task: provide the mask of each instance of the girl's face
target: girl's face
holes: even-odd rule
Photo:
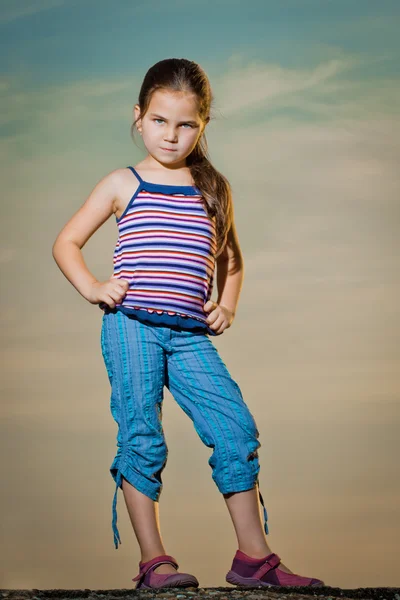
[[[158,161],[167,165],[185,163],[185,159],[192,151],[196,145],[204,129],[205,125],[198,115],[195,98],[192,94],[177,92],[156,90],[153,94],[147,111],[143,118],[138,121],[136,125],[142,135],[143,141],[150,155]],[[135,120],[140,116],[140,107],[135,104]]]

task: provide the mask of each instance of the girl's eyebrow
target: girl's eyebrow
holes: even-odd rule
[[[150,113],[150,116],[153,116],[161,119],[166,121],[168,120],[164,117],[160,115],[154,113]],[[197,121],[189,120],[184,120],[186,121],[181,121],[181,123],[189,123],[194,125],[198,125]]]

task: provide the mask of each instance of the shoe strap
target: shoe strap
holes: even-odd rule
[[[161,555],[154,558],[149,561],[145,562],[146,563],[139,562],[139,573],[136,577],[131,580],[134,581],[138,581],[144,578],[146,574],[150,569],[153,570],[158,566],[165,564],[171,564],[177,569],[180,567],[174,557],[170,555]]]
[[[276,553],[271,553],[257,571],[252,575],[252,578],[261,579],[266,573],[275,568],[279,565],[281,561],[280,557]]]

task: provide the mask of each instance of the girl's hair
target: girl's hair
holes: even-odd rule
[[[171,58],[157,62],[146,73],[139,93],[138,104],[140,108],[140,117],[134,121],[131,127],[131,134],[133,138],[137,120],[146,114],[153,94],[157,90],[177,92],[186,92],[195,96],[200,118],[205,122],[210,121],[210,109],[213,101],[213,97],[208,78],[203,69],[195,62],[182,58]],[[227,235],[232,223],[232,200],[231,187],[228,181],[211,163],[209,159],[207,142],[204,131],[193,150],[186,159],[186,163],[189,168],[195,185],[200,191],[204,199],[204,208],[211,219],[215,218],[216,242],[217,246],[214,259],[220,254],[225,246]]]

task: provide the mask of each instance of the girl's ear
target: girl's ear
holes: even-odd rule
[[[135,122],[137,118],[139,120],[136,122],[136,126],[138,130],[141,126],[140,113],[140,108],[138,104],[137,103],[134,107],[133,116]]]

